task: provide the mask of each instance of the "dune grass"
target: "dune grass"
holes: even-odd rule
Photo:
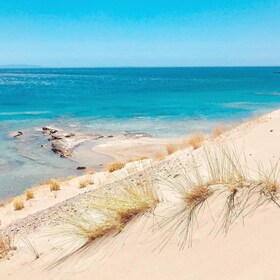
[[[29,200],[34,198],[34,193],[32,189],[28,189],[25,193],[26,200]]]
[[[196,133],[192,135],[187,139],[187,145],[191,146],[194,148],[192,149],[196,149],[200,147],[201,147],[201,146],[206,139],[206,137],[201,133]]]
[[[87,210],[73,217],[74,216],[63,217],[63,223],[58,232],[55,232],[55,236],[59,235],[63,237],[63,244],[60,244],[60,247],[64,249],[60,251],[58,260],[56,260],[48,267],[51,269],[57,267],[73,257],[83,253],[94,246],[96,252],[109,240],[109,237],[112,237],[122,231],[122,226],[116,218],[111,213],[107,213],[100,211],[95,211]]]
[[[22,198],[20,197],[16,197],[13,201],[14,210],[18,211],[23,209],[24,207],[24,202]]]
[[[209,200],[220,199],[222,207],[220,213],[216,212],[214,218],[212,215],[213,223],[212,233],[215,228],[217,233],[221,231],[226,234],[234,222],[239,218],[243,219],[254,212],[257,208],[265,203],[273,203],[280,207],[279,200],[280,196],[279,175],[280,171],[279,164],[272,164],[268,171],[261,167],[255,173],[247,167],[246,157],[241,152],[237,152],[234,148],[220,146],[210,149],[204,148],[202,156],[203,162],[199,162],[192,157],[192,160],[188,160],[189,166],[186,166],[180,162],[177,167],[178,172],[177,176],[167,180],[167,184],[178,195],[179,200],[170,207],[169,212],[159,223],[161,231],[163,232],[161,248],[173,237],[175,233],[178,234],[179,246],[181,250],[187,245],[192,246],[192,240],[193,230],[199,226],[199,223],[206,206],[210,212]]]
[[[179,147],[173,143],[170,143],[165,146],[168,156],[169,155],[170,155],[179,150]]]
[[[0,260],[4,258],[8,255],[10,251],[16,250],[16,248],[13,244],[14,242],[13,238],[9,235],[4,235],[0,230]]]
[[[50,189],[51,192],[55,192],[59,190],[60,190],[60,184],[59,182],[55,180],[51,180],[49,183]]]
[[[94,209],[101,210],[107,212],[114,213],[121,224],[125,225],[128,222],[139,215],[142,215],[153,210],[156,207],[160,200],[154,187],[154,180],[152,179],[152,175],[147,175],[145,171],[142,175],[133,180],[130,178],[126,178],[118,182],[117,183],[116,190],[108,193],[105,196],[101,194],[102,195],[95,196],[89,206]]]
[[[159,150],[156,152],[155,153],[153,157],[155,160],[160,161],[164,159],[166,154],[162,151],[160,150]]]
[[[105,244],[108,237],[116,235],[122,232],[130,222],[135,221],[142,216],[152,213],[160,201],[157,193],[154,187],[154,178],[149,174],[148,176],[145,171],[134,179],[126,178],[117,182],[111,190],[105,193],[101,191],[96,193],[89,199],[80,204],[79,210],[82,214],[75,215],[68,218],[63,218],[63,228],[60,232],[60,234],[66,235],[67,245],[71,247],[67,252],[55,265],[60,264],[73,256],[82,252],[92,246],[99,248]]]
[[[211,138],[214,139],[215,139],[219,137],[223,134],[228,130],[227,127],[221,125],[219,126],[214,127],[213,132],[212,130]]]
[[[88,186],[89,185],[94,184],[94,183],[93,179],[89,178],[86,178],[82,180],[79,182],[79,188],[84,188]]]
[[[126,164],[116,161],[108,163],[106,168],[108,172],[109,171],[111,173],[118,170],[122,169],[125,165]]]
[[[139,155],[141,156],[137,156],[132,158],[127,161],[128,163],[132,162],[145,160],[150,159],[148,157],[144,155]]]
[[[177,176],[172,178],[166,179],[166,183],[176,195],[177,193],[178,201],[174,202],[163,219],[159,222],[159,226],[164,235],[159,238],[162,240],[160,247],[163,248],[175,234],[178,234],[178,244],[180,249],[184,249],[186,242],[190,247],[192,243],[192,237],[194,226],[198,224],[198,215],[204,208],[205,204],[210,197],[214,194],[215,190],[203,177],[196,161],[192,158],[192,165],[187,169],[180,161],[177,167]]]

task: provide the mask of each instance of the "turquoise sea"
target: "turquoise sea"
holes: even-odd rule
[[[53,69],[49,68],[27,69],[0,69],[0,199],[20,193],[27,187],[51,177],[63,177],[77,172],[74,163],[66,159],[60,159],[50,151],[46,152],[36,149],[43,141],[39,132],[34,134],[27,141],[9,138],[9,132],[23,130],[27,132],[50,124],[75,130],[106,133],[133,132],[146,132],[158,137],[176,137],[186,135],[195,131],[208,131],[217,123],[237,122],[258,114],[262,114],[280,107],[280,67],[225,67],[201,68],[69,68]]]

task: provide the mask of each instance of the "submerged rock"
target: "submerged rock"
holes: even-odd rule
[[[42,127],[42,133],[45,135],[50,135],[55,133],[58,132],[58,129],[54,127],[46,126],[48,127]]]
[[[78,165],[77,170],[85,170],[87,168],[83,166],[79,166]]]
[[[62,131],[58,131],[56,132],[51,134],[50,137],[51,138],[54,140],[60,140],[64,138],[69,138],[75,136],[75,134],[73,133],[69,133]]]
[[[23,135],[23,132],[19,131],[15,132],[13,132],[9,134],[11,138],[12,137],[14,138],[19,137]]]
[[[69,151],[64,143],[60,141],[54,141],[53,143],[52,141],[51,147],[52,151],[59,155],[61,157],[69,157],[71,156],[71,152]]]
[[[124,134],[125,137],[130,138],[137,138],[148,137],[152,137],[152,135],[144,132],[134,133],[132,133],[128,132]]]

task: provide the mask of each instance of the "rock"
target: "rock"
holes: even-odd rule
[[[70,151],[68,151],[64,144],[62,142],[58,141],[54,141],[51,145],[51,147],[52,151],[61,156],[62,157],[70,157],[71,155]]]
[[[97,140],[104,137],[103,135],[99,134],[76,134],[72,132],[68,132],[61,129],[59,129],[55,127],[45,126],[46,127],[42,127],[42,132],[44,136],[46,136],[48,141],[51,141],[51,147],[52,151],[62,157],[70,157],[72,152],[74,149],[76,147],[87,141],[96,140]]]
[[[58,129],[53,127],[42,127],[42,133],[45,135],[50,135],[55,133],[58,132]]]
[[[126,137],[130,138],[134,138],[138,139],[136,138],[148,137],[152,137],[152,135],[144,132],[134,133],[130,133],[128,132],[123,135]]]
[[[19,137],[23,135],[23,132],[19,131],[17,132],[13,132],[9,135],[14,138]]]
[[[85,170],[87,168],[83,166],[79,166],[78,165],[77,170]]]
[[[101,138],[104,138],[104,136],[100,134],[96,134],[92,135],[92,140],[97,140]]]
[[[62,131],[59,132],[58,130],[57,132],[53,133],[52,133],[50,138],[52,138],[54,140],[60,140],[64,138],[67,138],[75,136],[75,134],[73,133],[69,133]]]

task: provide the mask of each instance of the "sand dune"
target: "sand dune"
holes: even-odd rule
[[[184,248],[179,249],[182,242],[179,233],[186,229],[164,226],[164,221],[175,213],[172,209],[181,203],[176,190],[183,172],[191,173],[194,167],[201,171],[202,176],[208,176],[205,166],[205,153],[211,153],[217,149],[229,149],[237,155],[240,165],[245,166],[252,180],[257,180],[258,174],[257,169],[262,163],[262,170],[271,170],[271,164],[275,167],[280,157],[280,109],[265,116],[242,124],[226,132],[217,138],[207,140],[202,147],[195,150],[188,148],[179,151],[158,162],[147,160],[129,163],[122,169],[113,173],[101,172],[91,176],[95,183],[84,189],[78,187],[82,178],[76,178],[63,183],[56,197],[46,188],[39,189],[34,200],[27,203],[26,208],[20,211],[14,211],[11,203],[0,208],[1,229],[7,234],[16,232],[15,241],[17,248],[0,262],[0,279],[20,279],[24,280],[35,279],[126,279],[183,279],[280,279],[280,270],[277,265],[280,254],[279,232],[280,228],[280,213],[278,205],[270,201],[261,205],[254,211],[249,212],[248,216],[242,215],[234,219],[226,235],[222,230],[221,214],[225,206],[225,194],[209,197],[193,223],[191,241],[183,238]],[[162,199],[152,214],[142,216],[133,223],[128,223],[121,233],[104,239],[100,242],[94,242],[84,250],[76,254],[64,262],[56,262],[65,254],[80,244],[71,234],[61,235],[61,223],[67,216],[74,220],[81,208],[97,193],[107,196],[119,186],[119,180],[126,178],[137,179],[142,172],[152,172],[155,180],[154,185]],[[254,205],[256,195],[251,195],[249,206]],[[37,259],[35,251],[40,255]]]

